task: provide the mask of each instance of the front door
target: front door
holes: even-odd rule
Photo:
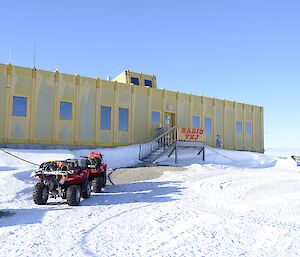
[[[167,131],[168,130],[174,126],[175,126],[175,114],[173,113],[165,113],[164,118],[164,127]]]

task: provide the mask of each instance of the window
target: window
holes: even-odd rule
[[[246,122],[245,128],[246,132],[246,134],[251,135],[251,123],[250,122]]]
[[[70,102],[60,102],[60,120],[72,120],[72,103]]]
[[[135,85],[139,85],[139,78],[133,77],[131,77],[131,83],[133,83]]]
[[[191,127],[196,128],[200,128],[200,117],[198,116],[193,116],[192,123],[193,121],[192,125],[194,125]]]
[[[27,113],[27,97],[13,96],[13,104],[12,115],[15,116],[19,116],[26,117]]]
[[[124,108],[119,108],[119,130],[122,131],[128,131],[128,109]]]
[[[208,137],[210,137],[212,133],[212,125],[211,118],[206,117],[205,120],[205,135]]]
[[[160,112],[158,112],[152,111],[152,122],[154,122],[159,123],[160,121]]]
[[[236,123],[236,133],[238,134],[242,134],[242,122],[238,121]]]
[[[145,86],[152,87],[152,81],[150,80],[144,80],[145,84]]]
[[[111,128],[111,107],[107,106],[101,106],[101,116],[100,125],[100,129],[105,130],[110,130]]]

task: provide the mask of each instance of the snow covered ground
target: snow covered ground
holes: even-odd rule
[[[266,154],[277,157],[290,157],[291,155],[295,155],[300,156],[300,148],[280,148],[276,147],[278,148],[267,148],[266,150]]]
[[[61,200],[50,199],[46,206],[37,206],[32,201],[32,187],[36,181],[29,177],[34,166],[20,161],[0,151],[0,210],[15,214],[11,216],[1,216],[0,221],[0,256],[184,256],[300,256],[300,169],[292,159],[278,159],[272,156],[253,153],[207,149],[207,160],[203,163],[195,150],[181,150],[180,165],[188,167],[182,171],[169,171],[166,166],[163,176],[157,179],[107,187],[104,193],[92,195],[90,199],[82,201],[79,207],[71,207]],[[81,151],[55,150],[10,150],[10,152],[36,163],[49,160],[69,158],[87,154],[90,150]],[[100,149],[111,168],[137,164],[138,146],[132,146],[112,149]],[[173,164],[174,160],[163,156],[159,161],[165,164]]]

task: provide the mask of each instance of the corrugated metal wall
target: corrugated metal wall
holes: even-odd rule
[[[223,139],[225,149],[240,149],[262,151],[264,147],[263,136],[263,108],[256,106],[200,96],[140,86],[135,86],[112,81],[88,78],[79,76],[38,70],[8,65],[0,65],[0,99],[1,103],[0,114],[0,139],[2,143],[41,144],[55,144],[112,146],[125,145],[140,142],[149,136],[160,126],[164,124],[164,113],[174,113],[176,124],[180,126],[193,127],[193,116],[200,117],[200,126],[205,128],[205,118],[211,118],[211,134],[207,139],[208,145],[214,145],[218,133]],[[12,115],[13,96],[21,96],[27,98],[26,116],[22,117]],[[100,130],[101,106],[111,107],[111,130]],[[60,120],[60,102],[67,102],[72,104],[72,120]],[[119,131],[119,108],[128,109],[128,131]],[[160,112],[160,122],[152,122],[152,112]],[[237,133],[237,122],[241,122],[242,130]],[[246,122],[252,128],[246,132]]]

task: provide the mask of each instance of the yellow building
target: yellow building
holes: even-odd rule
[[[122,73],[111,81],[60,73],[0,64],[0,144],[32,144],[87,146],[116,146],[140,143],[156,131],[159,126],[170,127],[174,125],[189,127],[201,127],[205,130],[206,140],[209,145],[214,145],[218,134],[223,140],[223,145],[226,149],[249,150],[262,152],[264,148],[263,107],[189,94],[158,89],[155,76],[127,71]]]

